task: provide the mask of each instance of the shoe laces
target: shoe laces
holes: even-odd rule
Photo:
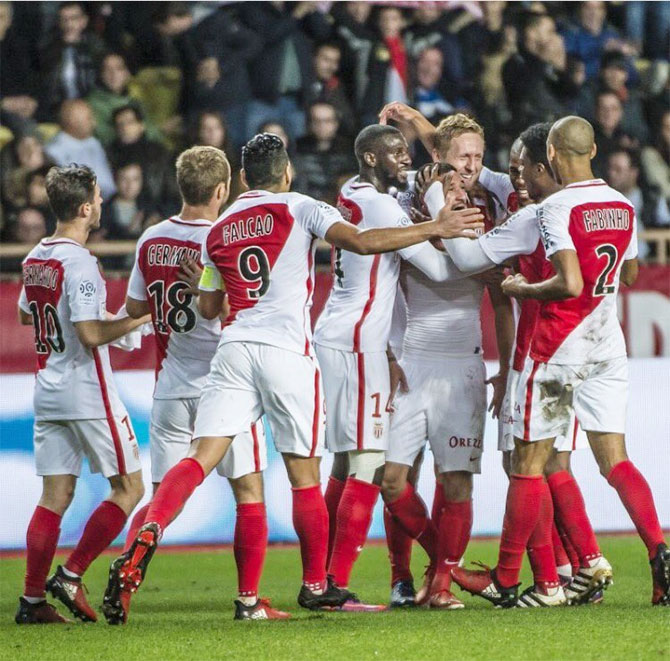
[[[491,572],[491,569],[492,570],[490,566],[480,561],[472,561],[472,565],[480,568],[486,571]]]

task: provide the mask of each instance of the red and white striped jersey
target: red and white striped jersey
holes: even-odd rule
[[[213,223],[206,220],[185,221],[178,217],[173,217],[147,229],[138,241],[135,261],[128,284],[128,295],[135,300],[149,301],[156,342],[157,353],[155,399],[175,399],[200,397],[221,333],[221,323],[219,319],[207,320],[199,315],[195,296],[186,292],[188,285],[177,278],[181,260],[188,257],[200,263],[201,246]]]
[[[107,346],[89,349],[80,342],[74,326],[76,322],[106,319],[106,286],[95,257],[79,243],[69,239],[44,239],[30,251],[23,263],[23,286],[19,300],[20,309],[32,316],[38,363],[34,396],[35,419],[39,421],[92,419],[108,418],[112,415],[126,415],[118,395],[114,384]]]
[[[637,257],[636,221],[633,207],[623,195],[611,188],[601,178],[571,184],[547,198],[538,210],[541,237],[548,258],[560,250],[575,250],[579,261],[584,285],[581,296],[559,301],[542,301],[530,351],[531,356],[535,361],[575,365],[605,361],[626,355],[624,336],[617,315],[617,295],[622,262]]]
[[[203,265],[217,268],[229,297],[230,314],[225,323],[221,343],[238,341],[263,343],[312,356],[310,312],[314,286],[314,265],[315,237],[324,238],[331,226],[344,220],[334,207],[298,193],[272,193],[256,189],[240,195],[213,226],[206,238],[202,250]]]
[[[366,352],[386,350],[390,331],[392,312],[396,295],[400,264],[400,258],[409,259],[421,249],[422,243],[391,253],[365,256],[338,249],[333,250],[333,263],[334,283],[327,303],[317,322],[315,330],[315,342],[324,346],[345,351]],[[370,183],[359,182],[358,177],[354,177],[343,186],[338,198],[338,209],[347,220],[361,229],[408,226],[412,222],[394,197],[380,192]]]

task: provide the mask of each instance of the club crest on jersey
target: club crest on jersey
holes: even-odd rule
[[[268,235],[272,233],[274,225],[274,218],[270,213],[264,216],[258,215],[243,219],[232,221],[223,225],[223,239],[224,245],[226,245],[251,238],[255,238]]]
[[[383,436],[384,428],[384,424],[381,422],[375,422],[373,426],[373,434],[374,438],[379,439]]]

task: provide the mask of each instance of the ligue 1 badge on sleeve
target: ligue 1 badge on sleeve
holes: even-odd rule
[[[373,434],[374,438],[379,439],[382,437],[384,430],[384,426],[383,422],[375,422],[373,428]]]

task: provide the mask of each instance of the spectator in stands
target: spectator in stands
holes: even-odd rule
[[[185,77],[192,74],[197,55],[192,39],[191,29],[193,25],[191,2],[157,2],[155,3],[141,3],[145,12],[149,12],[148,21],[143,21],[137,26],[135,47],[139,67],[177,67],[182,69]],[[143,18],[147,18],[146,13]]]
[[[146,227],[160,221],[160,217],[142,195],[143,183],[143,175],[141,166],[137,163],[129,163],[120,167],[115,173],[115,180],[117,188],[117,193],[102,205],[101,224],[107,239],[137,239]]]
[[[52,234],[56,227],[56,218],[50,206],[46,188],[46,177],[49,171],[52,166],[49,164],[28,173],[25,178],[26,196],[26,206],[39,209],[46,220],[47,226],[47,234]]]
[[[652,133],[655,137],[654,144],[646,147],[642,150],[641,159],[644,181],[650,190],[650,194],[660,202],[657,212],[657,224],[670,224],[670,109],[662,115],[658,125]]]
[[[226,117],[231,139],[237,148],[247,140],[247,121],[248,105],[251,98],[251,85],[249,75],[249,63],[261,53],[262,45],[260,37],[239,20],[237,7],[222,6],[194,29],[193,41],[199,56],[195,77],[184,79],[183,110],[191,121],[202,110],[222,111]]]
[[[424,2],[419,4],[413,12],[413,22],[406,31],[404,36],[408,54],[411,62],[417,62],[424,51],[429,48],[437,48],[442,56],[442,84],[443,92],[448,100],[453,103],[462,102],[461,97],[465,88],[466,78],[463,67],[461,47],[457,37],[448,31],[448,20],[443,9],[436,2]],[[481,3],[484,9],[488,3]]]
[[[668,59],[668,44],[670,44],[670,4],[666,2],[648,2],[628,0],[625,4],[626,37],[631,40],[632,46],[637,52],[650,59]]]
[[[515,133],[531,124],[546,121],[553,121],[564,114],[564,100],[574,95],[576,91],[566,71],[566,56],[563,40],[557,32],[554,20],[550,15],[531,13],[524,14],[519,38],[519,52],[508,59],[503,67],[503,80],[509,107],[512,114],[512,125]]]
[[[25,207],[18,212],[13,228],[13,240],[18,243],[22,243],[34,246],[43,238],[47,235],[46,219],[40,209],[33,207]]]
[[[578,56],[585,64],[587,79],[595,78],[599,71],[601,56],[604,50],[616,50],[627,55],[632,55],[636,52],[628,43],[622,40],[618,31],[607,23],[607,7],[605,2],[598,0],[590,0],[580,3],[578,14],[578,24],[570,27],[563,32],[566,50],[569,54]]]
[[[60,125],[61,129],[53,139],[47,144],[45,151],[57,165],[63,166],[72,163],[77,163],[91,167],[97,175],[97,181],[101,189],[103,197],[114,195],[115,187],[111,169],[105,152],[99,140],[94,137],[95,120],[89,104],[81,99],[73,99],[62,102],[60,113]]]
[[[280,137],[288,153],[291,155],[293,154],[293,144],[290,140],[285,128],[281,123],[273,121],[262,123],[254,133],[272,133]]]
[[[635,149],[639,147],[639,142],[632,136],[624,131],[622,127],[623,109],[622,103],[614,92],[608,91],[601,91],[597,96],[594,117],[594,126],[595,140],[597,147],[597,153],[592,162],[594,175],[601,177],[605,176],[609,154],[618,148],[631,148]]]
[[[16,209],[27,204],[27,174],[41,168],[49,163],[38,135],[29,133],[16,138],[3,149],[0,158],[0,167],[2,179],[2,202]]]
[[[598,77],[584,86],[579,94],[578,114],[592,120],[596,97],[599,91],[612,91],[622,103],[623,117],[621,126],[623,130],[636,138],[641,142],[646,142],[648,132],[644,116],[641,93],[636,89],[629,89],[626,85],[629,75],[628,64],[625,56],[618,52],[613,51],[603,54]]]
[[[368,19],[371,11],[370,3],[362,1],[340,2],[334,4],[331,10],[332,16],[336,23],[335,32],[343,44],[341,68],[343,81],[356,108],[360,110],[368,84],[368,65],[373,43],[376,38],[374,31],[370,28]]]
[[[165,209],[164,215],[169,215],[174,203],[174,187],[170,181],[173,177],[170,155],[166,148],[160,143],[149,139],[146,133],[144,117],[140,109],[134,103],[117,108],[113,113],[113,120],[116,137],[107,150],[114,171],[129,163],[138,163],[142,169],[144,186],[143,190],[148,200],[158,208]]]
[[[47,120],[54,117],[63,100],[83,98],[92,90],[100,63],[104,52],[104,43],[93,33],[87,30],[89,19],[82,3],[71,1],[59,3],[58,12],[57,31],[40,52],[41,86],[42,97],[41,102],[41,116]]]
[[[438,47],[429,47],[420,53],[416,67],[416,85],[413,91],[413,105],[431,122],[436,123],[443,117],[453,111],[453,106],[448,102],[443,94],[441,85],[443,69],[443,53]]]
[[[314,2],[281,2],[256,2],[242,3],[240,11],[244,23],[261,37],[263,45],[262,53],[252,62],[250,71],[254,98],[251,102],[248,120],[249,133],[261,123],[273,118],[283,122],[292,140],[305,134],[304,91],[309,88],[312,77],[312,40],[322,41],[330,37],[330,24],[323,13],[316,10]]]
[[[0,68],[0,123],[15,133],[23,131],[33,126],[32,119],[37,109],[37,103],[34,86],[34,76],[31,66],[29,46],[19,33],[13,23],[13,12],[11,2],[0,2],[0,60],[3,64]]]
[[[294,165],[296,173],[294,186],[295,190],[333,204],[338,191],[334,185],[337,177],[355,170],[355,164],[352,159],[352,150],[350,141],[338,135],[339,124],[335,108],[331,105],[323,103],[315,103],[308,109],[308,135],[297,141],[297,153],[294,159]]]
[[[403,38],[402,32],[406,24],[404,15],[400,7],[393,6],[382,6],[376,10],[376,24],[379,35],[377,42],[373,46],[373,50],[369,61],[368,76],[369,81],[362,108],[364,124],[374,123],[380,108],[392,101],[407,103],[410,88],[409,75],[410,65]]]
[[[358,129],[354,114],[343,85],[337,75],[340,66],[341,54],[340,46],[333,42],[325,42],[317,46],[313,60],[314,70],[314,80],[308,91],[307,100],[309,105],[318,102],[328,103],[336,109],[342,133],[353,137]]]
[[[131,79],[131,75],[124,58],[121,54],[112,52],[106,54],[101,62],[98,78],[96,86],[90,93],[87,98],[96,120],[96,135],[104,146],[108,146],[114,139],[113,113],[117,108],[133,103],[141,107],[140,101],[130,98],[128,91],[128,85]],[[151,139],[160,140],[161,136],[159,130],[147,121],[147,134]]]

